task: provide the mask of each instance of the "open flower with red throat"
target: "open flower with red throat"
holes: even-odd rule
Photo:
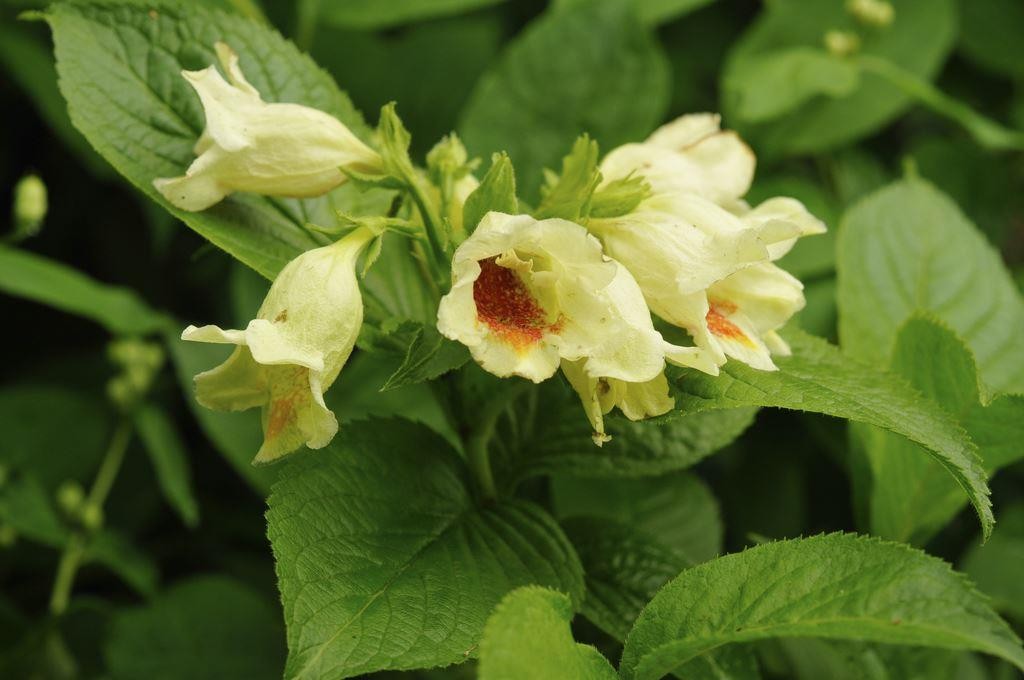
[[[439,306],[438,327],[442,334],[468,346],[475,360],[486,370],[501,377],[518,376],[539,382],[553,376],[562,361],[586,360],[587,374],[641,383],[654,378],[663,368],[666,351],[687,351],[693,348],[673,348],[655,331],[640,290],[624,268],[604,255],[599,242],[578,224],[559,219],[537,220],[529,216],[488,212],[472,235],[456,251],[452,265],[452,287]]]
[[[213,325],[187,327],[182,335],[183,340],[238,345],[222,365],[195,376],[197,402],[211,409],[233,411],[261,407],[264,441],[254,462],[270,462],[304,445],[318,449],[330,442],[339,428],[334,414],[326,407],[323,395],[337,377],[351,353],[362,323],[363,307],[355,273],[356,259],[374,235],[366,228],[360,228],[334,244],[308,251],[291,261],[276,278],[256,317],[244,330],[223,330]]]
[[[234,191],[245,191],[274,196],[305,197],[322,195],[347,180],[342,168],[368,173],[379,172],[382,167],[381,157],[359,139],[340,121],[320,110],[292,103],[266,103],[243,75],[236,55],[225,43],[217,43],[215,48],[227,79],[212,65],[200,71],[182,71],[183,75],[199,96],[206,118],[206,127],[193,149],[197,156],[183,176],[156,179],[153,184],[170,203],[183,210],[198,211],[212,206]]]

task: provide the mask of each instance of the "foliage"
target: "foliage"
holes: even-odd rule
[[[1024,154],[1024,10],[1013,0],[781,0],[760,4],[729,0],[298,0],[11,0],[0,5],[1,174],[11,220],[0,238],[0,291],[9,346],[0,392],[0,678],[303,678],[517,679],[1010,678],[1024,670],[1024,467]]]

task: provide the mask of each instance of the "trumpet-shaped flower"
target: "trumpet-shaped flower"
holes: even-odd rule
[[[697,349],[670,346],[654,328],[640,289],[624,267],[604,256],[599,242],[579,225],[560,219],[537,220],[529,216],[488,212],[474,232],[455,252],[452,267],[452,290],[442,298],[438,313],[439,332],[468,346],[475,360],[490,373],[503,377],[516,375],[539,383],[555,374],[562,361],[583,361],[588,376],[642,383],[654,379],[663,369],[666,353],[676,358],[695,353]]]
[[[768,344],[781,352],[785,346],[774,332],[804,305],[800,282],[770,263],[787,252],[799,236],[824,231],[824,226],[794,199],[776,197],[739,216],[697,195],[674,192],[656,195],[642,202],[636,211],[621,217],[591,220],[587,226],[600,238],[608,254],[624,264],[635,277],[651,310],[669,323],[689,331],[699,349],[707,354],[703,359],[717,367],[730,355],[760,369],[773,369]]]
[[[382,164],[380,156],[357,138],[344,124],[322,111],[293,103],[266,103],[242,74],[236,54],[223,42],[214,46],[228,80],[213,65],[201,71],[183,71],[182,75],[198,94],[206,115],[206,127],[193,149],[197,157],[182,177],[154,179],[154,185],[169,202],[183,210],[198,211],[212,206],[234,191],[246,191],[275,196],[308,197],[324,194],[347,180],[342,168],[365,173],[381,172]]]
[[[694,193],[722,205],[729,207],[748,192],[754,175],[756,159],[752,151],[735,132],[720,130],[720,115],[707,113],[685,115],[659,128],[645,142],[628,144],[613,149],[602,161],[600,168],[604,181],[609,182],[635,174],[642,176],[655,194],[666,192],[683,192]]]
[[[357,258],[373,236],[368,228],[360,228],[334,244],[308,251],[291,261],[277,276],[256,317],[244,330],[223,330],[213,325],[187,327],[181,336],[185,340],[238,345],[224,364],[196,376],[196,399],[210,409],[233,411],[261,407],[264,441],[253,462],[269,462],[305,445],[318,449],[329,443],[339,428],[334,414],[326,407],[323,395],[337,377],[353,349],[362,321],[363,307],[355,273]]]

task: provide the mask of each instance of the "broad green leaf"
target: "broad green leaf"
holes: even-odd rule
[[[773,120],[796,109],[816,97],[843,97],[853,92],[859,84],[859,71],[852,62],[831,55],[820,48],[797,47],[768,53],[762,58],[744,63],[733,70],[724,83],[727,98],[731,101],[738,119],[750,124]]]
[[[177,584],[145,606],[126,609],[115,615],[104,649],[110,676],[114,680],[134,680],[140,678],[151,680],[224,680],[228,678],[245,678],[249,680],[278,679],[284,658],[280,623],[271,598],[264,598],[243,585],[221,576],[202,576]]]
[[[1019,503],[1000,513],[1000,522],[990,541],[983,545],[973,545],[967,552],[959,566],[972,579],[985,594],[991,597],[995,608],[1006,613],[1018,621],[1024,621],[1024,581],[1020,577],[1020,568],[1024,563],[1024,506]]]
[[[563,589],[578,603],[582,595],[582,574],[578,559],[556,523],[539,507],[517,500],[478,508],[467,488],[467,473],[460,458],[445,441],[422,426],[399,420],[373,420],[343,428],[332,444],[321,451],[295,456],[284,466],[269,501],[268,532],[276,558],[290,651],[285,678],[349,677],[376,670],[420,668],[461,662],[474,650],[488,614],[506,592],[520,585],[537,584]]]
[[[467,233],[471,233],[487,212],[494,211],[514,214],[518,213],[518,201],[516,193],[515,171],[510,160],[506,154],[500,154],[493,157],[491,166],[478,187],[466,198],[463,209],[463,220]]]
[[[84,485],[90,482],[105,451],[113,426],[113,416],[105,402],[88,393],[67,387],[41,384],[11,384],[0,388],[0,430],[3,434],[3,444],[0,448],[0,464],[10,473],[17,470],[27,471],[49,492],[54,492],[61,483],[70,479]],[[66,427],[73,422],[74,428]]]
[[[173,424],[164,412],[152,404],[146,404],[139,409],[134,418],[136,430],[149,456],[162,492],[169,503],[178,513],[187,526],[193,527],[199,522],[199,512],[197,503],[193,493],[191,477],[185,446]]]
[[[707,486],[699,477],[687,472],[676,472],[660,476],[629,479],[588,479],[559,475],[552,478],[552,505],[558,519],[586,516],[616,520],[657,538],[659,542],[685,556],[688,564],[694,564],[714,558],[721,553],[724,529],[716,500]]]
[[[115,334],[147,334],[165,328],[169,318],[147,306],[134,291],[100,283],[70,267],[27,251],[0,245],[0,290],[8,294],[24,298],[93,320]]]
[[[985,3],[971,0],[959,0],[960,25],[959,48],[967,57],[981,66],[1002,75],[1018,80],[1024,77],[1024,46],[1020,39],[1020,33],[1024,28],[1024,5],[1014,0],[989,0]]]
[[[952,571],[948,564],[906,546],[853,535],[833,534],[766,544],[688,569],[662,589],[641,613],[626,642],[619,671],[624,680],[654,680],[702,654],[731,643],[778,637],[804,636],[930,646],[949,649],[975,650],[999,656],[1024,669],[1024,652],[1018,638],[963,576]]]
[[[723,111],[728,122],[750,140],[759,152],[767,155],[802,154],[838,147],[879,130],[907,109],[913,100],[900,89],[878,75],[863,73],[856,88],[845,96],[820,96],[807,101],[787,115],[769,121],[755,122],[744,119],[734,84],[744,72],[766,59],[775,59],[779,53],[796,48],[822,49],[824,34],[830,30],[853,31],[861,34],[861,53],[895,63],[922,80],[930,80],[939,70],[953,45],[956,34],[956,14],[953,0],[891,0],[895,10],[893,23],[884,29],[862,30],[846,9],[845,0],[780,0],[765,5],[760,16],[734,45],[722,71]],[[774,81],[758,83],[763,92],[773,85],[784,90],[793,88],[781,72]]]
[[[787,675],[795,680],[817,680],[824,678],[831,680],[974,680],[975,676],[963,672],[962,667],[970,664],[971,655],[966,652],[902,645],[894,645],[814,638],[783,638],[774,641],[788,662]]]
[[[514,590],[504,597],[488,618],[480,644],[480,659],[478,675],[479,680],[521,680],[526,677],[535,680],[616,680],[618,676],[611,664],[596,648],[575,642],[569,625],[574,613],[572,600],[564,594],[547,588],[528,586]]]
[[[392,26],[475,10],[499,4],[506,0],[389,0],[385,3],[378,0],[335,0],[322,6],[322,17],[327,21],[341,26],[366,30],[386,28]]]
[[[563,522],[563,527],[580,557],[585,573],[586,593],[580,613],[599,628],[618,641],[624,641],[639,613],[656,592],[683,569],[696,563],[679,552],[668,548],[651,534],[610,517],[576,517]],[[743,680],[759,678],[756,659],[746,646],[733,646],[704,656],[686,668],[686,673],[678,676],[689,680]]]
[[[683,413],[748,406],[768,406],[819,413],[877,426],[900,435],[923,446],[925,451],[940,463],[964,491],[977,512],[984,534],[988,536],[994,523],[985,472],[974,444],[960,426],[939,405],[925,398],[902,378],[842,354],[833,345],[801,333],[787,333],[793,347],[793,357],[778,358],[779,372],[758,371],[736,361],[727,362],[719,377],[712,377],[693,370],[684,371],[681,378],[674,381],[679,391],[676,396],[677,405]]]
[[[333,194],[316,199],[292,200],[237,194],[200,213],[183,212],[167,203],[151,185],[154,178],[180,176],[194,158],[193,147],[205,123],[199,99],[179,73],[184,69],[196,70],[216,62],[212,45],[222,40],[239,52],[242,71],[267,101],[293,102],[315,107],[339,118],[359,137],[370,134],[363,120],[330,77],[273,30],[256,21],[191,4],[185,7],[162,3],[62,3],[53,6],[44,16],[53,29],[60,88],[67,101],[72,121],[101,155],[137,188],[216,245],[270,279],[300,252],[322,244],[302,226],[307,222],[332,224]]]
[[[638,17],[643,24],[653,26],[664,24],[684,16],[714,2],[716,0],[633,0]],[[556,7],[567,7],[584,4],[596,0],[554,0]]]
[[[1024,456],[1024,395],[1002,395],[993,400],[981,390],[974,360],[970,352],[951,330],[927,317],[912,317],[898,333],[891,368],[949,412],[964,428],[976,443],[985,469],[990,474]],[[918,447],[902,438],[865,428],[859,431],[872,472],[871,491],[871,525],[873,533],[892,539],[922,544],[949,521],[963,507],[963,497],[956,485],[935,461],[921,455]]]
[[[522,195],[532,202],[536,197],[542,168],[556,165],[568,140],[587,131],[606,149],[645,137],[662,118],[667,106],[669,88],[667,62],[657,42],[637,21],[631,4],[617,0],[600,0],[545,13],[510,44],[495,67],[482,77],[463,113],[459,130],[469,149],[478,154],[507,150],[516,168]],[[558,86],[537,87],[541,82]]]
[[[588,478],[640,477],[688,468],[732,442],[750,426],[757,411],[753,408],[739,408],[711,413],[697,413],[661,422],[632,422],[620,417],[606,418],[606,427],[612,439],[601,447],[595,446],[591,437],[592,431],[579,405],[578,397],[556,381],[550,381],[538,391],[532,391],[520,399],[500,435],[494,443],[495,466],[499,478],[511,487],[530,477],[549,474],[566,474]]]
[[[434,324],[426,325],[406,321],[391,337],[405,347],[400,365],[380,387],[381,392],[431,380],[460,367],[470,359],[468,350],[464,345],[452,341],[440,335]]]
[[[1024,331],[1024,301],[994,249],[946,196],[921,180],[904,180],[887,186],[857,203],[845,216],[840,231],[838,247],[840,337],[843,348],[856,358],[887,366],[898,328],[915,312],[928,311],[949,325],[966,343],[975,355],[982,380],[995,391],[1024,391],[1024,353],[1018,351]]]
[[[363,295],[365,323],[381,326],[386,322],[411,320],[423,324],[436,324],[437,304],[440,295],[440,291],[432,291],[425,285],[420,266],[409,251],[407,239],[396,234],[385,234],[380,256],[361,282],[361,291]]]

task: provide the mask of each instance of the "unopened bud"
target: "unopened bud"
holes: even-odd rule
[[[894,8],[892,4],[884,0],[846,0],[846,11],[862,24],[878,27],[885,27],[892,24],[894,17]]]
[[[89,503],[82,508],[80,516],[80,520],[83,527],[89,531],[96,531],[102,526],[104,519],[104,515],[102,507],[93,503]]]
[[[46,186],[37,175],[25,175],[16,185],[14,189],[12,220],[14,227],[14,232],[8,237],[14,241],[19,241],[34,235],[38,232],[48,211],[48,203]]]
[[[849,56],[857,52],[860,47],[860,38],[854,33],[835,30],[829,30],[824,37],[824,44],[829,53],[834,56],[841,57]]]
[[[67,480],[61,484],[56,493],[56,498],[58,506],[67,516],[72,517],[77,516],[85,500],[85,496],[84,491],[79,483],[73,480]]]

